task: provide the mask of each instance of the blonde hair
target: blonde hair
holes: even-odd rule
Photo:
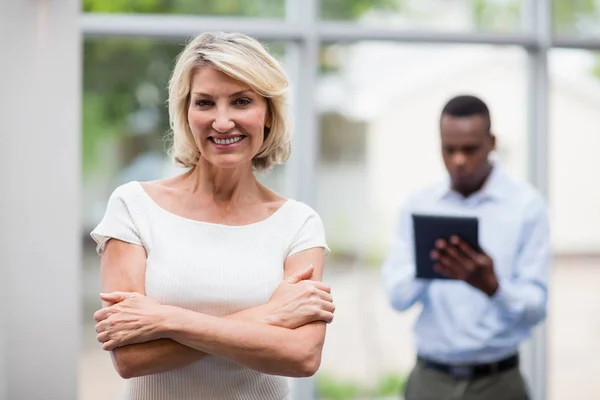
[[[290,127],[287,110],[287,99],[288,79],[281,65],[257,40],[243,34],[233,33],[211,33],[199,34],[189,43],[178,57],[169,84],[169,95],[168,102],[172,142],[169,153],[175,163],[188,168],[195,168],[200,156],[200,152],[194,140],[188,122],[188,111],[189,105],[192,73],[199,68],[208,65],[239,81],[249,85],[253,90],[266,99],[267,103],[270,126],[265,128],[265,138],[262,146],[252,162],[253,168],[258,171],[264,171],[287,160],[290,154],[291,140],[289,131]]]

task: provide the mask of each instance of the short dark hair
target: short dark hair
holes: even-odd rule
[[[442,116],[447,115],[455,117],[466,117],[476,115],[483,115],[487,121],[487,129],[489,133],[491,130],[491,119],[489,110],[485,102],[476,96],[470,95],[460,95],[454,97],[447,102],[442,111]]]

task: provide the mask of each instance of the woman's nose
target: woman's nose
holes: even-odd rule
[[[212,128],[216,131],[221,133],[225,133],[232,129],[235,125],[234,121],[231,118],[227,110],[217,110],[216,116],[214,122],[213,120]]]

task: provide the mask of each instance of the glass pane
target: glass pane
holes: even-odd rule
[[[555,33],[560,36],[582,36],[597,37],[600,33],[600,2],[593,0],[574,1],[572,0],[553,0],[553,9],[552,7],[554,28]]]
[[[88,400],[121,398],[124,381],[114,371],[110,358],[95,340],[93,314],[100,306],[98,295],[100,291],[99,259],[89,233],[102,218],[109,195],[118,185],[133,180],[154,180],[180,173],[183,169],[175,167],[166,155],[167,142],[164,137],[168,129],[167,95],[166,88],[175,57],[183,50],[183,46],[179,44],[137,40],[86,40],[84,44],[83,99],[83,149],[83,225],[84,255],[82,269],[83,338],[84,342],[81,364],[80,399]],[[271,188],[284,195],[285,166],[278,166],[271,172],[258,177]],[[274,55],[282,61],[286,44],[274,42],[266,44]]]
[[[373,0],[321,0],[321,18],[328,20],[343,20],[356,21],[361,24],[379,27],[386,27],[399,29],[416,30],[497,32],[513,32],[523,30],[524,19],[523,15],[525,0]]]
[[[549,192],[553,232],[553,243],[556,255],[550,297],[548,328],[550,333],[548,343],[550,400],[558,400],[572,397],[573,388],[577,388],[577,398],[600,398],[600,384],[593,371],[600,370],[600,346],[595,333],[600,325],[600,315],[597,309],[600,299],[598,284],[600,280],[600,261],[599,257],[600,239],[597,228],[600,224],[600,187],[593,183],[600,168],[598,153],[600,139],[597,129],[600,123],[600,72],[599,66],[600,53],[581,50],[552,50],[549,59],[551,83],[549,121],[550,125]]]
[[[424,46],[371,42],[362,42],[352,45],[331,45],[322,48],[324,63],[319,79],[318,95],[320,112],[321,146],[318,168],[318,210],[323,219],[332,252],[327,262],[326,279],[332,286],[336,302],[336,319],[328,328],[322,366],[318,376],[320,395],[328,399],[343,391],[354,394],[352,398],[395,398],[416,360],[412,340],[412,326],[419,311],[418,306],[402,314],[392,310],[382,291],[379,270],[394,234],[396,217],[401,204],[412,191],[445,175],[438,138],[439,115],[445,102],[457,94],[468,93],[480,96],[489,106],[498,147],[496,156],[513,177],[524,179],[526,175],[527,111],[528,107],[526,87],[527,55],[521,48],[481,46]],[[347,357],[348,349],[352,349],[352,357]]]
[[[181,14],[196,14],[216,16],[240,16],[247,17],[280,18],[284,17],[285,11],[285,0],[254,0],[250,1],[242,0],[149,0],[142,1],[138,0],[115,0],[111,1],[99,0],[83,0],[83,11],[88,12],[129,13]]]

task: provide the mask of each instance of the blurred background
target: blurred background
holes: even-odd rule
[[[99,306],[99,260],[89,233],[102,217],[108,197],[115,187],[130,180],[153,180],[182,172],[166,158],[168,120],[165,89],[175,58],[191,35],[208,30],[241,31],[262,40],[284,65],[292,82],[292,108],[295,122],[293,155],[288,163],[259,178],[277,192],[310,203],[323,218],[331,251],[325,278],[333,286],[337,307],[335,321],[328,329],[322,366],[315,378],[297,382],[298,399],[395,399],[415,361],[410,331],[418,309],[399,315],[385,301],[379,281],[379,268],[392,238],[398,207],[410,192],[445,173],[438,149],[438,117],[444,103],[453,95],[471,92],[488,103],[499,147],[495,155],[515,177],[528,179],[547,196],[551,211],[554,259],[548,320],[524,346],[527,361],[523,364],[536,400],[600,399],[600,383],[595,375],[600,371],[600,233],[600,186],[593,182],[600,163],[600,2],[595,0],[95,0],[78,1],[76,23],[80,41],[80,109],[79,237],[81,252],[78,267],[81,343],[78,352],[78,399],[118,399],[124,385],[95,339],[92,314]],[[57,2],[38,0],[39,6],[51,10]]]

